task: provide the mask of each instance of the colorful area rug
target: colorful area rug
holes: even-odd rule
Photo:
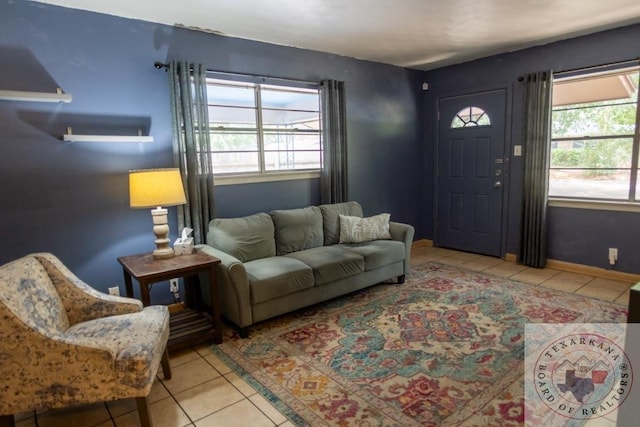
[[[626,307],[576,295],[520,283],[486,274],[432,263],[414,267],[405,285],[383,284],[325,303],[262,323],[250,329],[250,339],[240,339],[231,328],[226,329],[224,344],[213,347],[213,351],[264,396],[297,426],[499,426],[522,425],[524,420],[523,400],[524,324],[528,322],[550,323],[563,322],[625,322]]]

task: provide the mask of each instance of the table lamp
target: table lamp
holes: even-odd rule
[[[156,248],[153,252],[153,259],[164,259],[174,257],[174,252],[170,245],[167,210],[161,206],[174,206],[186,203],[185,195],[179,168],[133,170],[129,172],[130,208],[156,208],[151,210],[153,222],[153,232],[156,237],[155,242]]]

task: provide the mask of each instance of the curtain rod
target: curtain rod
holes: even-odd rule
[[[636,58],[634,59],[626,60],[591,66],[558,71],[553,73],[555,75],[559,75],[577,72],[580,71],[586,71],[593,70],[605,67],[608,67],[629,64],[636,64],[636,65],[640,62],[640,58]],[[517,80],[520,81],[524,81],[524,76],[519,76]]]
[[[301,83],[303,84],[318,85],[321,83],[317,81],[309,81],[296,79],[277,77],[266,76],[262,76],[246,73],[232,72],[215,70],[207,69],[207,72],[233,76],[248,77],[265,79],[285,81]],[[168,71],[169,64],[158,62],[154,62],[154,67],[157,69],[164,69]]]
[[[592,70],[600,68],[615,66],[620,66],[628,64],[633,64],[637,65],[640,61],[639,57],[634,59],[614,62],[586,67],[572,69],[559,71],[555,73],[559,75],[569,73]]]

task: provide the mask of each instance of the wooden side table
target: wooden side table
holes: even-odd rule
[[[150,289],[152,284],[162,281],[167,281],[173,278],[185,277],[185,309],[171,314],[170,325],[170,335],[167,347],[170,352],[204,342],[222,343],[222,335],[219,302],[217,296],[216,267],[221,261],[217,258],[196,250],[193,254],[176,256],[172,258],[155,260],[151,253],[119,257],[118,262],[122,265],[123,269],[127,297],[133,297],[133,289],[132,278],[136,279],[140,285],[141,299],[144,306],[150,305]],[[208,273],[211,299],[211,312],[204,311],[198,293],[198,273]]]

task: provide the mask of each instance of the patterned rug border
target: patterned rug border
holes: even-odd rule
[[[309,426],[300,415],[288,406],[288,405],[261,383],[241,366],[232,359],[215,344],[209,347],[213,354],[221,360],[246,382],[257,392],[269,402],[283,415],[296,426]]]
[[[542,289],[547,292],[565,297],[573,296],[603,308],[607,307],[622,312],[626,312],[626,305],[578,294],[559,289],[549,288],[490,273],[466,268],[459,265],[452,265],[433,260],[414,267],[408,279],[413,280],[422,280],[421,271],[427,271],[431,265],[447,270],[464,272],[472,277],[488,277],[510,287],[525,287],[528,291]],[[260,381],[260,373],[253,374],[238,363],[231,356],[238,349],[229,347],[227,354],[221,347],[211,345],[211,351],[262,396],[268,401],[284,416],[296,426],[306,426],[313,425],[312,421],[307,420],[275,393]],[[378,285],[307,307],[278,317],[285,317],[297,314],[295,319],[304,323],[309,320],[302,313],[310,311],[316,312],[315,306],[330,309],[323,314],[328,315],[345,309],[347,303],[340,302],[345,300],[354,303],[362,304],[373,299],[384,298],[397,284],[384,282]],[[487,402],[475,402],[449,418],[446,424],[460,422],[478,413]],[[265,333],[269,335],[282,333],[295,327],[286,322],[276,322],[269,325]],[[268,323],[273,322],[272,318],[255,326],[254,334],[258,332]],[[509,387],[520,380],[521,374],[519,373],[509,383]],[[380,290],[371,298],[372,289],[379,286],[386,288]],[[367,293],[359,299],[357,295],[362,293]],[[496,391],[497,395],[501,391]]]
[[[547,291],[560,294],[564,296],[573,296],[604,304],[609,304],[621,309],[626,313],[628,308],[627,304],[619,303],[612,301],[605,300],[560,289],[552,288],[548,288],[542,285],[542,283],[535,284],[488,272],[468,268],[463,265],[444,263],[438,260],[433,260],[411,268],[422,267],[429,264],[435,264],[439,266],[455,270],[461,270],[468,273],[487,276],[496,279],[504,280],[509,282],[509,285],[525,286],[534,289],[543,289]]]
[[[507,281],[513,284],[523,285],[534,289],[539,288],[565,295],[574,295],[574,296],[607,304],[611,304],[615,306],[623,308],[626,312],[627,305],[622,303],[618,303],[584,295],[578,294],[560,289],[543,287],[542,283],[535,284],[523,281],[481,270],[477,270],[465,267],[464,264],[450,264],[444,263],[439,260],[432,260],[411,268],[415,268],[422,267],[429,264],[434,264],[451,269],[456,269],[475,274],[488,276],[493,278]],[[565,271],[562,270],[557,270],[561,273]],[[518,265],[515,262],[514,265]]]

